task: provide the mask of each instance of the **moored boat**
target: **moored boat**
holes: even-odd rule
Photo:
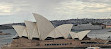
[[[100,47],[88,47],[85,49],[100,49]]]

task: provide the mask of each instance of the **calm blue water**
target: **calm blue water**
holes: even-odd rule
[[[0,35],[0,47],[4,44],[10,43],[13,39],[12,40],[12,36],[13,38],[16,33],[15,30],[11,29],[7,30],[2,30],[4,34],[5,33],[10,33],[12,35]]]
[[[92,38],[96,38],[107,39],[107,37],[111,36],[111,32],[107,32],[110,31],[111,31],[111,29],[103,29],[101,30],[92,30],[89,34],[88,32],[88,37]],[[4,34],[5,33],[10,33],[12,35],[0,35],[0,47],[4,44],[10,43],[13,39],[12,39],[15,35],[16,34],[15,30],[11,29],[7,29],[9,30],[2,30]]]

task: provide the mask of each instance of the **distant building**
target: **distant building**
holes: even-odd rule
[[[72,30],[94,30],[103,29],[105,27],[101,25],[93,25],[90,23],[88,24],[82,24],[75,26],[72,27]]]
[[[108,22],[102,24],[105,25],[106,28],[111,28],[111,22],[108,23]]]
[[[111,25],[106,25],[106,28],[111,28]]]

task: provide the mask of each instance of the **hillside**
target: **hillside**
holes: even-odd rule
[[[111,19],[71,19],[67,20],[54,20],[50,22],[55,26],[55,27],[63,24],[75,24],[73,25],[81,24],[92,23],[94,25],[101,25],[103,23],[107,23],[105,22],[110,23],[111,23]],[[25,26],[25,24],[23,23],[15,23],[11,24],[8,24],[0,25],[0,29],[13,29],[12,25],[21,25]]]

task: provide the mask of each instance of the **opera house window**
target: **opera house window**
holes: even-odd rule
[[[70,45],[72,44],[71,42]]]
[[[81,42],[81,44],[99,44],[96,42]]]
[[[49,46],[54,45],[71,45],[73,43],[65,43],[63,44],[45,44],[45,46],[48,46],[51,45]]]

